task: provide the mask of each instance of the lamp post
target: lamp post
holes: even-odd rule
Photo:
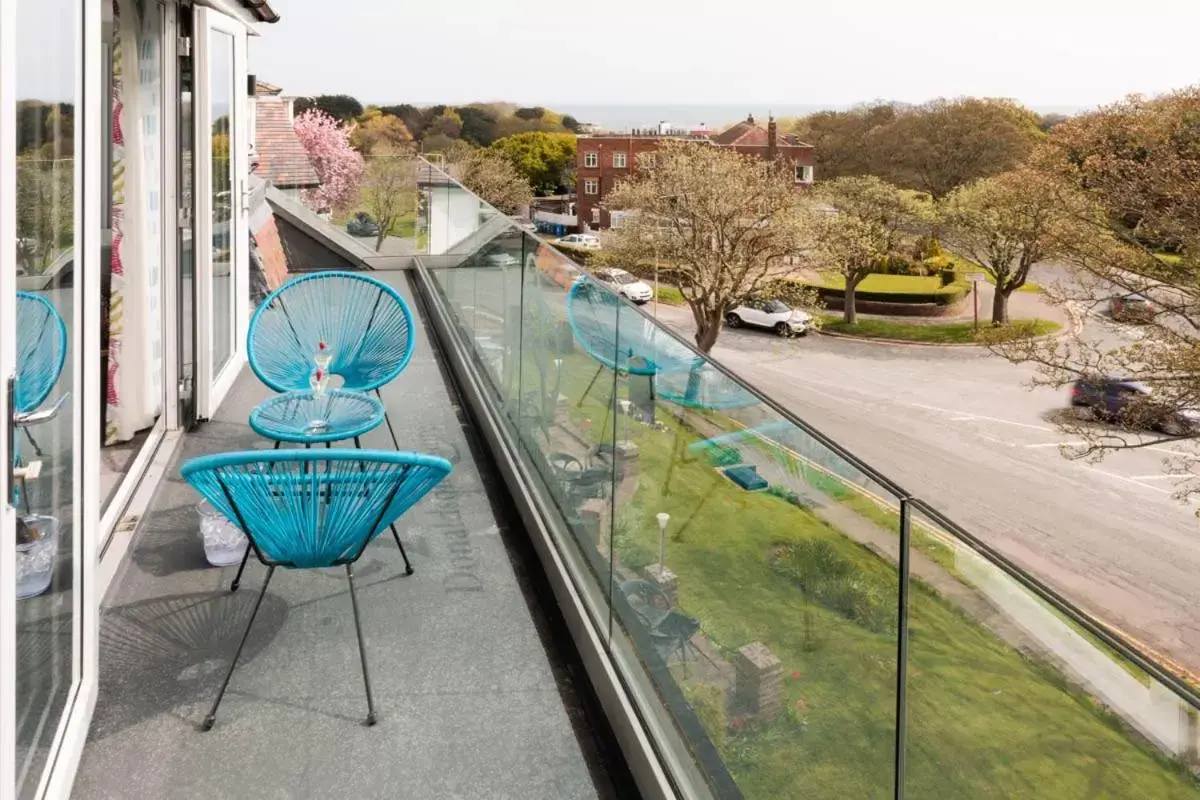
[[[666,571],[665,564],[666,533],[670,517],[669,513],[663,512],[659,512],[656,517],[660,530],[659,572],[659,578],[664,580]]]

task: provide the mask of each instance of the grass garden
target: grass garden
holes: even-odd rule
[[[701,621],[704,635],[727,656],[751,641],[763,642],[783,663],[784,712],[773,722],[757,728],[730,717],[719,685],[672,670],[746,798],[862,798],[892,795],[895,719],[897,572],[893,564],[847,537],[813,511],[789,502],[786,490],[746,493],[721,476],[709,458],[683,454],[702,437],[659,408],[666,432],[635,425],[629,434],[639,447],[637,490],[631,502],[621,502],[614,525],[613,548],[620,564],[631,571],[657,562],[658,536],[655,513],[671,513],[665,561],[679,578],[678,608]],[[1019,652],[922,582],[914,579],[911,590],[907,791],[911,797],[966,798],[1200,798],[1200,790],[1182,765],[1162,755],[1048,664]],[[807,467],[796,472],[809,485],[886,530],[898,530],[897,515],[825,472]],[[576,414],[586,429],[599,435],[606,403],[599,397],[588,397]],[[939,541],[914,529],[914,545],[939,563],[952,564],[953,553]],[[584,366],[565,382],[572,407],[583,391],[572,389],[588,371]]]
[[[898,531],[898,516],[836,476],[797,459],[787,473],[792,484],[754,493],[738,489],[717,470],[750,446],[777,457],[768,443],[744,441],[700,455],[689,446],[708,440],[661,402],[657,408],[659,427],[614,417],[607,396],[615,384],[609,371],[587,391],[596,363],[578,353],[563,357],[559,386],[573,429],[592,444],[627,437],[638,446],[635,489],[616,498],[609,542],[618,570],[628,575],[658,562],[659,532],[655,514],[670,513],[665,564],[678,576],[677,610],[701,622],[703,635],[728,662],[739,647],[761,641],[782,663],[783,712],[767,724],[747,724],[727,702],[729,689],[697,660],[670,670],[746,798],[880,798],[893,796],[898,578],[894,563],[860,544],[797,499],[794,480],[886,531]],[[1165,756],[1036,655],[1018,650],[921,580],[913,578],[910,595],[906,790],[911,798],[1200,798],[1200,789],[1183,764]],[[914,546],[953,575],[954,553],[946,544],[915,526]],[[732,419],[713,413],[712,427],[729,433],[740,429]],[[526,434],[526,443],[557,450],[542,434]],[[525,363],[522,371],[532,390],[536,370]],[[628,397],[624,380],[616,382],[620,397]]]
[[[1060,323],[1042,319],[1017,319],[1000,328],[993,327],[985,317],[977,329],[972,321],[944,323],[912,323],[891,319],[859,318],[855,324],[847,324],[840,315],[826,314],[820,330],[866,338],[890,339],[918,343],[941,344],[973,344],[991,342],[999,338],[1026,338],[1046,335],[1058,332],[1062,327]]]

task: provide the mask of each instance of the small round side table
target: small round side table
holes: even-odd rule
[[[361,446],[359,438],[380,425],[384,419],[384,408],[381,402],[368,394],[340,389],[330,389],[317,396],[310,389],[283,393],[268,399],[256,407],[250,415],[249,424],[255,432],[274,441],[276,450],[284,442],[303,444],[307,447],[323,443],[329,448],[335,442],[353,439],[356,445]]]

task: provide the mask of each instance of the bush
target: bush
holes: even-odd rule
[[[777,547],[771,567],[792,582],[812,601],[875,633],[894,633],[896,628],[896,609],[895,600],[898,587],[895,576],[862,568],[840,553],[833,543],[825,539],[810,539]]]
[[[921,236],[915,241],[913,249],[913,256],[917,261],[927,262],[933,259],[941,258],[943,254],[938,237],[934,236]]]
[[[885,292],[857,290],[855,294],[857,300],[907,304],[925,304],[952,305],[960,301],[969,290],[969,284],[957,281],[930,292]],[[844,299],[845,291],[841,288],[804,284],[809,288],[814,289],[822,301],[837,300]]]
[[[928,270],[925,265],[902,254],[893,254],[882,258],[875,272],[882,274],[924,276]]]
[[[685,698],[702,724],[713,743],[719,747],[725,744],[727,721],[726,722],[725,691],[719,686],[707,683],[685,684],[682,689]]]
[[[552,245],[569,258],[582,266],[587,266],[600,251],[558,242],[552,242]]]

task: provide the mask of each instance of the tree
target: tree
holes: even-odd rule
[[[1012,170],[1027,157],[1039,139],[1037,116],[1015,102],[996,99],[961,98],[954,100],[939,99],[898,113],[895,120],[874,130],[865,138],[865,146],[873,151],[874,173],[900,186],[925,191],[940,200],[957,187],[978,179]]]
[[[431,119],[423,132],[423,136],[441,135],[456,140],[461,134],[463,121],[460,115],[453,109],[447,108]]]
[[[403,122],[414,139],[419,139],[423,133],[425,122],[420,109],[410,104],[401,104],[397,105],[382,106],[378,109],[383,114],[397,117]]]
[[[892,122],[896,116],[896,107],[891,104],[879,103],[844,111],[820,111],[798,120],[792,131],[800,140],[815,146],[816,171],[822,180],[840,177],[871,174],[876,170],[878,160],[867,143],[869,135],[875,130]]]
[[[1080,444],[1067,449],[1069,457],[1099,457],[1113,449],[1145,447],[1158,439],[1145,433],[1150,426],[1170,426],[1180,412],[1191,414],[1200,404],[1200,85],[1158,97],[1132,96],[1116,104],[1071,119],[1055,127],[1030,160],[1033,169],[1060,186],[1061,209],[1075,226],[1075,233],[1059,242],[1059,260],[1075,268],[1070,283],[1045,288],[1051,299],[1080,308],[1107,308],[1111,297],[1132,293],[1146,295],[1154,303],[1135,342],[1117,345],[1078,336],[1054,341],[1006,343],[996,349],[1011,360],[1036,364],[1039,385],[1061,386],[1083,376],[1114,375],[1140,382],[1150,389],[1152,402],[1125,410],[1115,428],[1064,421],[1064,432]],[[1178,445],[1180,455],[1167,463],[1174,471],[1195,476],[1200,457],[1195,446]],[[1194,479],[1180,487],[1180,495],[1196,494],[1200,486]]]
[[[342,122],[346,122],[359,117],[365,112],[361,103],[351,96],[342,94],[337,95],[321,95],[313,97],[297,98],[294,102],[294,109],[298,115],[311,110],[320,111]]]
[[[668,141],[659,150],[653,166],[641,167],[609,193],[606,207],[633,212],[605,238],[606,261],[635,265],[660,260],[669,265],[696,323],[695,341],[701,352],[708,353],[716,342],[726,314],[744,298],[754,294],[786,271],[785,258],[802,249],[810,215],[803,193],[796,190],[792,173],[748,155],[698,142]]]
[[[381,153],[370,159],[359,193],[360,201],[365,209],[373,216],[379,226],[375,247],[378,252],[387,236],[393,233],[398,222],[415,209],[416,199],[415,188],[415,163],[410,149],[394,149],[384,145]]]
[[[561,123],[564,128],[573,133],[578,133],[582,127],[576,118],[568,114],[562,117]]]
[[[1058,256],[1059,243],[1069,234],[1065,228],[1067,221],[1061,209],[1062,196],[1056,183],[1043,174],[1027,168],[1021,168],[995,177],[982,179],[956,190],[946,199],[941,217],[942,231],[948,242],[959,254],[991,276],[995,284],[992,317],[993,326],[1008,323],[1007,305],[1010,295],[1025,284],[1031,267],[1040,261]]]
[[[480,147],[490,146],[496,138],[496,117],[483,109],[472,106],[465,106],[455,109],[461,120],[461,131],[460,135],[463,140]]]
[[[491,149],[473,149],[461,163],[459,175],[463,184],[473,192],[497,209],[506,214],[516,214],[522,206],[527,206],[532,202],[533,194],[532,189],[524,178],[501,153]]]
[[[441,152],[447,163],[460,163],[466,160],[470,154],[478,149],[463,140],[451,140],[441,151]]]
[[[568,184],[568,173],[574,168],[576,153],[576,140],[574,135],[563,133],[528,132],[502,138],[493,143],[492,148],[506,157],[515,168],[539,194],[549,194]]]
[[[542,119],[546,112],[546,109],[542,107],[523,107],[515,110],[513,115],[519,119],[531,121]]]
[[[320,187],[305,190],[302,195],[305,202],[319,212],[324,212],[345,207],[354,196],[363,174],[364,166],[362,155],[353,149],[349,141],[350,131],[331,116],[321,111],[309,110],[296,117],[294,127],[296,134],[309,157],[321,182]]]
[[[365,112],[364,117],[351,133],[351,144],[365,154],[370,154],[379,149],[395,149],[403,147],[412,142],[412,136],[405,124],[398,117],[384,114],[375,108]]]
[[[1068,115],[1053,112],[1038,116],[1038,127],[1043,133],[1047,133],[1070,118]]]
[[[17,258],[27,274],[40,274],[61,251],[71,246],[74,228],[73,194],[74,178],[73,162],[70,157],[54,157],[54,142],[48,142],[40,148],[18,155],[16,169],[16,202]]]
[[[870,274],[880,271],[886,259],[899,252],[903,244],[906,229],[926,215],[923,205],[894,186],[874,176],[836,178],[821,186],[821,197],[836,210],[823,215],[815,224],[815,249],[810,253],[819,269],[834,269],[844,280],[844,321],[849,324],[856,324],[856,288]]]

